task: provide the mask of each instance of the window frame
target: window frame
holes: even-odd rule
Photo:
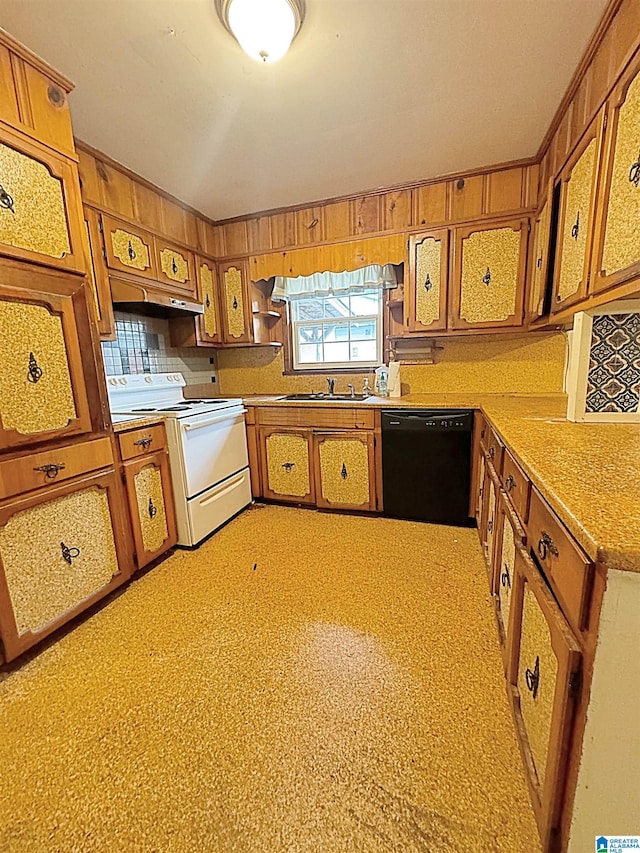
[[[288,368],[285,372],[298,374],[303,373],[323,373],[329,370],[333,372],[340,371],[347,373],[370,373],[383,363],[384,357],[384,310],[386,302],[384,291],[373,288],[364,288],[363,293],[378,292],[378,310],[376,314],[362,315],[352,315],[342,318],[328,318],[330,322],[349,327],[352,322],[376,321],[376,360],[370,361],[312,362],[299,362],[299,355],[297,335],[298,327],[316,324],[321,325],[327,322],[327,317],[319,320],[293,320],[293,301],[287,302],[286,311],[287,326],[288,358]],[[335,293],[323,295],[314,294],[307,297],[299,297],[294,301],[299,302],[307,298],[313,299],[339,298],[346,295],[350,296],[358,294],[353,292],[347,294]],[[350,336],[346,342],[351,345]]]

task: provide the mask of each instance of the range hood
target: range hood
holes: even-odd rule
[[[181,316],[194,316],[203,314],[204,310],[203,304],[178,298],[156,289],[122,279],[110,276],[110,284],[113,304],[118,310],[164,318],[169,318]]]

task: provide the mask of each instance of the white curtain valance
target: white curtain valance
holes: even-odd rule
[[[391,263],[383,265],[370,265],[356,270],[337,273],[328,271],[316,273],[308,276],[299,276],[294,278],[281,276],[276,276],[272,297],[272,301],[287,301],[296,298],[314,296],[325,296],[360,289],[388,289],[397,287],[396,269]]]

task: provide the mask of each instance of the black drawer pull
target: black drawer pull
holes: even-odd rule
[[[153,503],[151,496],[149,499],[148,508],[148,513],[150,518],[152,519],[156,516],[157,512],[157,508]]]
[[[513,488],[517,487],[516,486],[516,482],[512,475],[508,475],[505,482],[505,488],[508,494]]]
[[[0,206],[5,209],[10,211],[15,214],[14,204],[14,200],[12,196],[6,191],[2,184],[0,184]]]
[[[35,471],[39,471],[44,473],[47,479],[55,479],[60,470],[65,469],[65,463],[50,463],[48,464],[44,464],[33,469]]]
[[[238,301],[236,296],[234,296],[232,306],[234,310],[237,310],[238,308]]]
[[[144,437],[134,441],[134,446],[142,446],[143,450],[147,451],[153,440],[153,438],[149,436]]]
[[[131,241],[128,241],[127,251],[130,261],[134,261],[136,259],[137,255],[134,249],[133,248]]]
[[[76,547],[69,548],[64,542],[61,542],[61,553],[64,560],[70,565],[72,564],[72,560],[76,558],[80,555],[80,549]]]
[[[537,258],[537,268],[540,269],[542,268],[543,260],[543,259],[542,255]]]
[[[492,278],[491,274],[490,269],[488,266],[485,274],[482,278],[483,283],[487,286],[489,286],[491,282]]]
[[[206,297],[205,303],[207,308],[210,308],[211,304],[209,294],[207,294]]]
[[[542,531],[541,537],[538,543],[538,554],[541,560],[545,560],[550,552],[555,557],[559,557],[559,552],[550,535],[546,531]]]
[[[287,473],[290,473],[295,464],[294,462],[284,462],[286,463],[282,463],[282,467],[284,468]]]
[[[35,384],[42,378],[43,372],[42,368],[38,364],[33,352],[30,352],[29,356],[28,371],[28,379],[31,383]]]
[[[631,165],[629,173],[629,182],[633,183],[636,188],[640,185],[640,154],[639,152],[638,159]]]
[[[343,480],[346,480],[348,476],[348,472],[346,466],[347,465],[343,462],[342,468],[341,471],[341,476]]]
[[[505,564],[505,569],[501,576],[501,583],[502,587],[509,589],[511,588],[511,582],[508,565]]]
[[[528,667],[525,672],[525,677],[527,689],[530,691],[534,700],[537,698],[540,681],[540,660],[537,655],[533,672]]]
[[[488,533],[492,533],[493,529],[493,520],[489,520],[487,524],[487,529]]]
[[[433,284],[428,273],[427,275],[424,286],[425,291],[428,292],[432,289],[433,285]]]

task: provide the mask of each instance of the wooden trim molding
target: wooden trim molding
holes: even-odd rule
[[[0,26],[0,44],[19,56],[47,77],[51,79],[64,89],[68,93],[72,91],[75,87],[74,83],[60,72],[53,68],[38,55]]]

